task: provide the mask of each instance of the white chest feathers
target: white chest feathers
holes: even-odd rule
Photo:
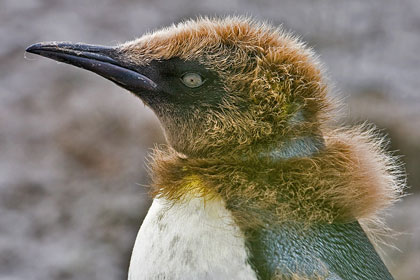
[[[179,280],[206,279],[230,279],[257,280],[256,275],[247,261],[247,250],[245,246],[244,239],[239,229],[234,223],[230,213],[225,208],[222,201],[215,200],[205,201],[200,198],[194,198],[184,203],[179,203],[170,207],[165,199],[155,199],[139,231],[132,254],[129,272],[129,280],[152,279]]]

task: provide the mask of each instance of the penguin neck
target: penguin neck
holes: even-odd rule
[[[220,157],[204,158],[184,157],[172,149],[155,150],[151,164],[152,178],[152,194],[156,197],[163,197],[175,203],[181,202],[191,196],[209,199],[220,197],[225,201],[227,209],[231,211],[237,222],[245,227],[259,226],[272,223],[278,224],[289,220],[302,221],[309,224],[315,222],[331,223],[337,221],[349,221],[361,217],[366,217],[394,201],[399,193],[393,191],[396,180],[390,180],[389,170],[393,170],[373,142],[366,136],[356,131],[335,130],[325,133],[324,138],[309,135],[294,138],[277,145],[258,150],[260,158],[255,153],[246,158],[246,154],[241,157]]]

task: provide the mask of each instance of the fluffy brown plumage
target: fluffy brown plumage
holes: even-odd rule
[[[176,150],[189,156],[214,157],[222,155],[243,153],[254,155],[257,151],[272,148],[270,145],[281,145],[286,138],[319,133],[322,117],[330,105],[326,97],[327,87],[322,79],[319,64],[311,51],[295,38],[282,30],[241,18],[231,18],[215,20],[203,18],[196,21],[189,21],[145,36],[121,46],[122,55],[127,56],[127,60],[146,63],[152,60],[176,57],[187,60],[196,60],[222,77],[225,90],[229,93],[218,111],[210,110],[205,114],[201,111],[190,112],[188,117],[181,119],[161,119],[169,142]],[[305,121],[293,122],[293,118],[301,114]],[[241,110],[244,105],[247,109]]]
[[[212,19],[203,18],[196,21],[188,21],[145,36],[121,46],[121,53],[131,60],[146,63],[152,60],[179,57],[186,60],[196,60],[218,73],[222,78],[228,97],[223,100],[222,109],[217,111],[210,109],[205,114],[192,110],[185,119],[161,119],[171,147],[155,150],[151,166],[153,181],[153,195],[176,201],[185,198],[187,193],[209,198],[220,197],[226,201],[227,208],[232,211],[237,223],[244,229],[267,223],[295,220],[310,222],[320,221],[328,223],[368,218],[372,218],[399,198],[402,192],[401,172],[394,158],[384,151],[383,138],[376,133],[374,129],[363,127],[339,128],[330,121],[335,113],[333,103],[327,95],[328,88],[322,74],[320,65],[312,51],[296,38],[281,29],[277,29],[242,18]],[[322,141],[326,147],[315,154],[275,160],[265,155],[274,149],[282,149],[287,143],[302,137],[314,137]]]
[[[236,219],[237,223],[244,229],[270,223],[280,223],[286,221],[319,222],[346,222],[357,219],[371,218],[397,200],[401,194],[399,175],[399,169],[395,166],[393,158],[384,152],[371,130],[363,131],[361,127],[350,130],[333,130],[324,135],[326,148],[313,156],[274,161],[264,158],[240,159],[236,158],[186,158],[171,149],[167,150],[156,150],[152,164],[153,192],[154,196],[162,196],[174,201],[182,200],[186,194],[193,194],[211,199],[220,195],[224,200]]]

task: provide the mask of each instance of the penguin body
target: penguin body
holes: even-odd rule
[[[294,277],[292,272],[299,271],[305,275],[316,275],[321,279],[337,280],[342,279],[366,280],[371,279],[393,279],[390,275],[358,222],[335,225],[314,225],[310,229],[298,224],[288,224],[276,229],[260,230],[251,233],[247,240],[234,223],[230,214],[220,201],[207,203],[201,198],[195,198],[185,204],[180,204],[173,207],[163,199],[155,199],[141,227],[133,250],[128,279],[272,279],[280,273]]]
[[[136,40],[114,47],[64,43],[42,43],[31,46],[27,51],[93,71],[135,94],[157,114],[169,145],[155,149],[150,166],[152,181],[151,191],[154,201],[139,232],[133,252],[129,274],[130,280],[147,279],[320,279],[383,280],[392,278],[361,225],[367,228],[368,221],[375,221],[381,212],[400,198],[405,183],[397,161],[385,151],[383,138],[370,127],[342,127],[333,122],[336,112],[320,64],[313,52],[294,36],[282,30],[244,18],[236,17],[221,19],[203,18],[184,22],[143,36]]]

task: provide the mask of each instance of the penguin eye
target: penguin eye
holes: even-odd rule
[[[201,86],[204,82],[204,80],[201,75],[200,75],[196,73],[186,73],[181,77],[181,81],[182,81],[184,85],[190,88],[195,88]]]

